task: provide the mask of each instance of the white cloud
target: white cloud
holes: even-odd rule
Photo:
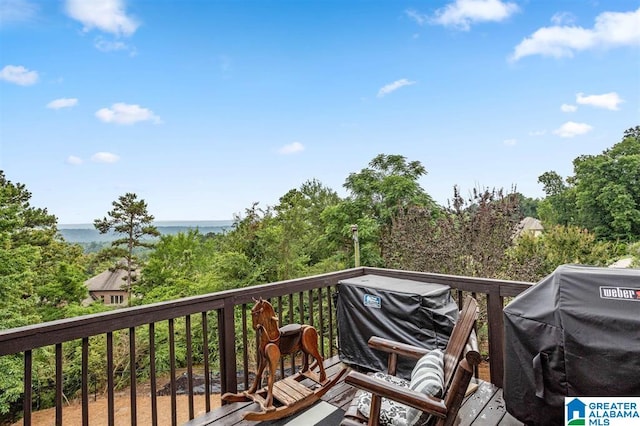
[[[69,164],[74,165],[79,165],[83,164],[83,160],[79,157],[71,155],[67,158],[66,162]]]
[[[619,110],[618,105],[625,101],[619,97],[619,95],[615,92],[605,93],[607,94],[597,95],[591,95],[585,96],[581,93],[576,94],[576,103],[584,105],[589,105],[595,107],[603,108],[611,110]]]
[[[4,26],[11,23],[27,22],[35,18],[38,11],[38,6],[26,0],[0,0],[0,26]]]
[[[562,104],[560,108],[562,112],[574,112],[577,110],[577,106],[568,104]]]
[[[574,52],[597,48],[605,49],[623,46],[635,46],[640,45],[640,8],[635,11],[627,12],[604,12],[596,17],[594,27],[589,30],[578,26],[556,26],[540,28],[529,37],[520,42],[515,48],[510,60],[516,61],[526,56],[535,55],[549,56],[558,58],[563,57],[572,57]]]
[[[546,134],[546,130],[534,130],[536,131],[531,131],[527,134],[530,136],[542,136]]]
[[[591,131],[593,127],[585,123],[578,123],[571,121],[565,123],[559,128],[553,131],[553,133],[561,137],[566,138],[572,138],[579,135],[585,134]]]
[[[137,21],[126,14],[125,5],[123,0],[66,0],[66,12],[72,18],[80,22],[84,25],[83,31],[87,32],[95,28],[119,36],[130,36],[135,32],[139,25]]]
[[[514,3],[497,0],[455,0],[455,1],[436,11],[435,15],[431,21],[433,23],[453,27],[467,32],[470,28],[471,24],[482,22],[498,22],[506,19],[518,11],[519,7]]]
[[[575,16],[569,12],[556,12],[551,18],[551,22],[555,25],[570,25],[574,23],[575,21]]]
[[[71,107],[76,106],[78,102],[78,98],[62,98],[51,101],[45,106],[50,109],[56,109],[67,108]]]
[[[417,24],[422,25],[423,25],[428,22],[428,16],[420,13],[412,9],[409,9],[405,11],[405,13],[410,19],[414,20]]]
[[[31,71],[26,68],[22,66],[6,65],[0,72],[0,79],[16,84],[24,86],[32,85],[36,83],[38,79],[38,73],[35,71]]]
[[[517,139],[513,138],[511,138],[503,141],[504,145],[509,146],[513,146],[517,144]]]
[[[98,163],[116,163],[121,158],[117,155],[112,153],[106,152],[97,152],[91,157],[91,161]]]
[[[305,148],[303,144],[299,142],[294,142],[292,143],[284,146],[279,149],[279,153],[282,154],[286,155],[295,153],[300,152],[302,152]]]
[[[397,80],[380,88],[378,92],[377,97],[383,97],[390,93],[397,90],[402,87],[412,85],[416,83],[415,81],[411,81],[403,78],[404,79]]]
[[[94,47],[99,50],[103,52],[126,51],[132,57],[137,55],[137,49],[133,46],[119,40],[117,41],[107,40],[102,37],[97,37],[94,42]]]
[[[156,124],[162,123],[161,122],[160,118],[147,108],[143,108],[138,105],[121,103],[115,103],[109,108],[102,108],[95,113],[95,116],[102,121],[106,123],[124,124],[129,125],[144,121],[151,121]]]

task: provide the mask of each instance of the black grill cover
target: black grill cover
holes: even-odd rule
[[[507,410],[520,421],[535,425],[551,425],[564,423],[564,396],[640,396],[640,270],[589,267],[574,265],[565,265],[558,268],[550,275],[518,296],[504,309],[505,345],[504,397]]]
[[[337,286],[337,311],[339,350],[339,357],[342,362],[368,370],[386,371],[388,354],[369,348],[367,343],[370,337],[377,336],[429,349],[445,348],[458,314],[458,308],[451,296],[449,286],[373,275],[364,276],[340,281]],[[398,366],[398,376],[409,378],[415,361],[400,356]]]

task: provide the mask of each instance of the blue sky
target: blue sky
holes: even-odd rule
[[[59,223],[85,223],[104,216],[118,196],[131,191],[147,201],[150,212],[159,220],[200,220],[229,219],[255,202],[274,206],[282,195],[313,177],[346,196],[342,185],[349,173],[361,170],[377,153],[398,154],[421,162],[429,172],[420,183],[439,203],[445,204],[456,184],[465,193],[478,186],[510,188],[514,184],[525,196],[543,196],[537,177],[548,169],[570,176],[573,159],[582,154],[597,154],[619,141],[625,129],[640,124],[640,8],[637,1],[520,1],[516,0],[384,1],[79,0],[54,1],[0,0],[0,166],[10,181],[24,183],[32,193],[32,204],[58,216]]]

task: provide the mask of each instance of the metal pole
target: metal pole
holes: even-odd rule
[[[360,251],[358,233],[358,226],[359,225],[355,224],[350,226],[352,227],[351,228],[354,245],[354,259],[355,267],[359,267],[360,265]]]

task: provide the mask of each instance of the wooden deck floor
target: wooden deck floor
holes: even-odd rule
[[[460,426],[493,426],[498,425],[505,426],[515,426],[523,424],[506,412],[505,405],[502,395],[502,390],[489,383],[480,380],[478,389],[464,401],[459,414]],[[247,411],[258,411],[257,404],[250,402],[242,402],[225,405],[185,424],[185,426],[198,426],[213,425],[217,426],[238,425],[246,426],[259,424],[265,426],[271,423],[242,420],[243,414]],[[357,390],[342,380],[324,395],[322,400],[344,411],[348,408]],[[327,372],[330,376],[338,372],[343,366],[336,356],[325,361]],[[282,420],[271,424],[279,426],[287,423]],[[333,426],[334,422],[323,422],[322,425]],[[313,426],[313,423],[303,422],[307,426]],[[334,425],[338,425],[340,420],[337,420]]]

